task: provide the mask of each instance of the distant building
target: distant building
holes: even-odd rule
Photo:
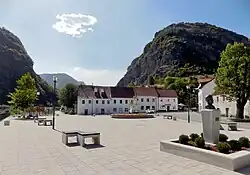
[[[220,109],[222,115],[228,116],[232,115],[235,116],[236,114],[237,107],[236,106],[236,102],[234,101],[228,101],[225,96],[221,95],[214,95],[215,81],[213,78],[207,78],[198,80],[199,82],[199,90],[198,95],[199,111],[203,110],[207,104],[205,99],[207,95],[213,95],[214,105],[215,107]],[[244,110],[244,114],[250,116],[250,105],[249,101],[248,101],[245,106]]]
[[[125,87],[114,87],[100,86],[84,85],[79,86],[77,102],[77,113],[85,115],[94,114],[100,114],[123,113],[129,113],[129,111],[142,112],[146,112],[146,110],[156,110],[173,111],[178,110],[178,100],[177,93],[173,90],[168,90],[158,89],[154,87],[137,87],[133,88]]]

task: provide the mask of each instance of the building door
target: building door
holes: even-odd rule
[[[229,115],[229,108],[226,108],[226,117],[230,116]]]
[[[105,109],[103,108],[101,108],[101,114],[105,114]]]
[[[88,115],[88,109],[85,109],[84,111],[84,115]]]
[[[167,106],[167,112],[171,111],[170,110],[170,106],[168,104]]]

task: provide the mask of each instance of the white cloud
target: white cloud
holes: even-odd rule
[[[76,67],[69,70],[66,73],[78,80],[81,81],[85,82],[87,84],[102,85],[108,85],[115,86],[122,77],[124,76],[125,72],[126,71],[112,70],[94,70],[78,67]]]
[[[59,21],[52,25],[52,27],[56,30],[61,33],[66,33],[64,34],[70,35],[74,37],[80,37],[85,33],[89,31],[93,31],[93,30],[92,26],[96,24],[97,23],[97,19],[93,16],[89,15],[77,14],[64,14],[60,15],[57,15],[56,17]]]

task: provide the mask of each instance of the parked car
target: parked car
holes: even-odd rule
[[[145,111],[147,112],[146,113],[150,114],[155,113],[155,110],[151,110],[149,109]]]

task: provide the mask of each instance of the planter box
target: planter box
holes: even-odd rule
[[[160,144],[160,150],[164,152],[187,158],[206,163],[214,165],[225,169],[232,170],[237,170],[245,167],[250,165],[250,152],[245,150],[234,153],[229,154],[225,154],[195,147],[173,142],[178,140],[170,140],[168,141],[161,141]]]

